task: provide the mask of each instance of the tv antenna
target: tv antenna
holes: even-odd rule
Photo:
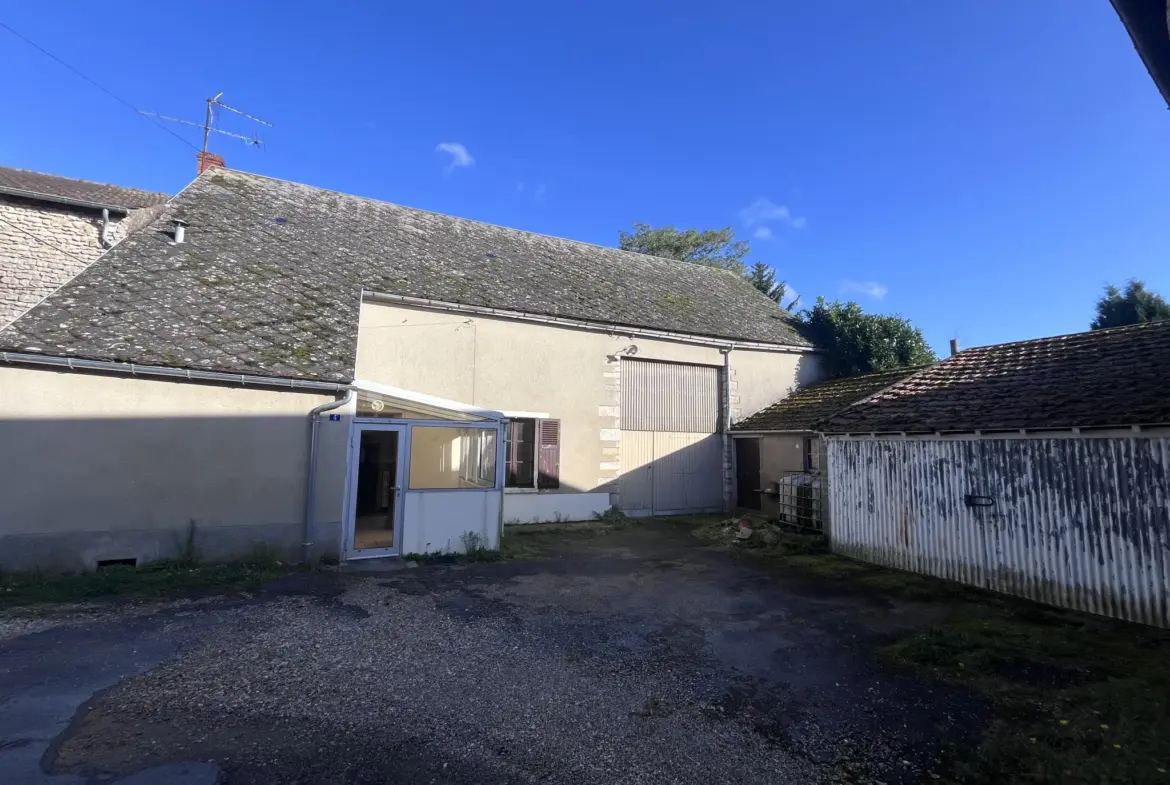
[[[201,128],[203,132],[202,153],[207,154],[210,134],[214,133],[241,140],[251,146],[261,147],[264,143],[258,134],[250,136],[231,132],[214,127],[216,116],[216,109],[223,109],[243,117],[260,125],[272,128],[273,124],[223,103],[220,99],[224,92],[220,92],[213,97],[205,99],[206,105],[205,121],[201,123],[140,110],[136,110],[140,115],[190,126]]]

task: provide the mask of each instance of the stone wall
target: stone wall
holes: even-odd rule
[[[101,218],[100,212],[0,195],[0,328],[8,324],[80,272],[106,250],[100,244]],[[112,214],[107,240],[113,245],[146,220],[155,208],[131,211],[127,216]]]

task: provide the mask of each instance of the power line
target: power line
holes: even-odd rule
[[[158,121],[141,114],[138,109],[130,103],[77,69],[15,30],[1,20],[0,27],[6,30],[13,35],[56,62],[101,91],[141,116],[145,117],[158,127],[191,148],[199,151],[198,147]]]
[[[47,246],[84,265],[88,266],[92,262],[83,259],[47,241],[33,233],[3,219],[0,219],[0,223],[10,228],[15,229],[30,237],[40,243]]]

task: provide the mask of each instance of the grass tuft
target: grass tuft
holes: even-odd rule
[[[404,559],[422,563],[434,564],[478,562],[497,562],[505,559],[505,554],[500,550],[488,548],[484,543],[482,536],[475,532],[465,532],[460,538],[463,545],[463,552],[444,551],[425,553],[410,553],[405,555]]]
[[[234,592],[257,590],[265,581],[299,569],[264,556],[251,555],[244,560],[221,563],[192,564],[179,560],[162,560],[137,567],[117,565],[86,572],[49,572],[45,571],[9,572],[0,575],[0,608],[26,607],[49,603],[81,602],[120,595],[139,598],[162,599],[200,591]]]

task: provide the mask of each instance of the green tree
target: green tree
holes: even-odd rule
[[[633,232],[620,232],[619,247],[624,250],[726,269],[743,276],[747,272],[743,260],[750,250],[749,241],[736,241],[734,230],[730,227],[715,230],[677,229],[673,226],[655,228],[643,223],[634,223]]]
[[[936,361],[936,356],[925,340],[919,328],[915,328],[903,317],[896,315],[865,314],[856,302],[829,302],[823,297],[818,297],[816,305],[800,314],[807,336],[821,352],[829,377],[841,377],[855,374],[928,364]]]
[[[1096,304],[1096,317],[1091,324],[1092,330],[1170,319],[1170,303],[1157,294],[1146,289],[1144,283],[1132,278],[1126,285],[1123,292],[1113,285],[1106,285],[1104,294]]]
[[[721,268],[733,272],[742,277],[783,308],[792,311],[800,298],[795,298],[786,305],[782,302],[788,293],[786,282],[776,282],[774,269],[761,262],[756,262],[749,268],[743,259],[750,253],[750,241],[736,239],[734,229],[730,227],[715,230],[679,229],[673,226],[655,228],[643,223],[635,223],[632,232],[619,232],[619,247],[624,250]]]
[[[769,266],[761,262],[756,262],[744,277],[758,290],[786,310],[792,311],[799,302],[799,295],[786,304],[782,301],[788,294],[788,289],[785,282],[775,282],[775,271]]]

